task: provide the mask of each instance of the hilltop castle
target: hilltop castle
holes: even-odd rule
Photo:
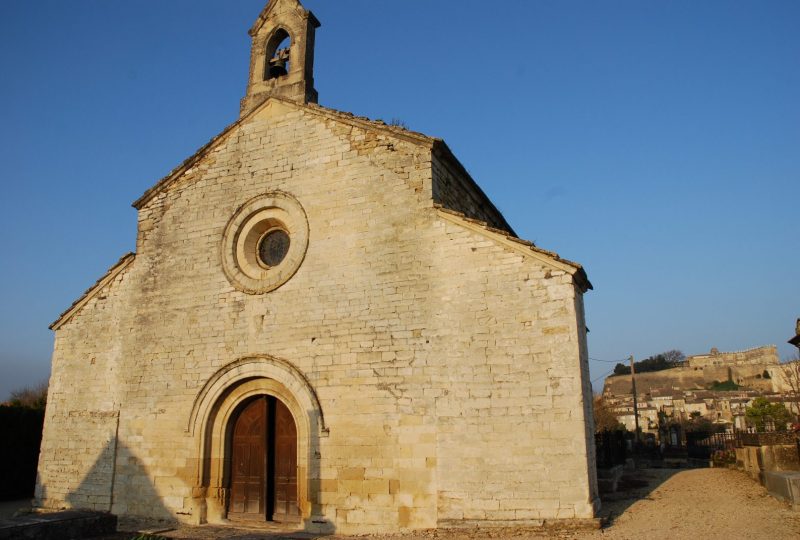
[[[791,410],[797,409],[796,398],[788,394],[785,366],[780,364],[776,347],[771,345],[733,352],[721,352],[714,348],[709,353],[690,356],[681,365],[660,371],[637,373],[635,377],[639,402],[640,427],[646,432],[657,433],[659,425],[659,413],[664,413],[674,419],[688,419],[695,416],[700,416],[722,427],[745,429],[745,409],[757,397],[766,397],[772,401],[783,403]],[[602,395],[612,407],[620,421],[630,430],[635,430],[631,375],[619,375],[606,378]]]

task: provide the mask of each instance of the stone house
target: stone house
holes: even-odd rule
[[[54,323],[55,344],[36,495],[41,508],[78,507],[194,523],[265,520],[345,533],[482,524],[524,524],[593,518],[598,506],[583,295],[591,286],[582,267],[520,239],[441,140],[319,106],[313,79],[314,37],[319,21],[296,0],[272,0],[253,25],[250,75],[240,117],[133,203],[139,214],[136,252],[125,255]]]

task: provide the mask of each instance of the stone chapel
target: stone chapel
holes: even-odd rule
[[[593,518],[599,508],[583,296],[591,286],[581,266],[519,238],[441,139],[319,106],[313,78],[315,32],[321,23],[296,0],[271,0],[253,24],[250,75],[239,118],[132,203],[138,212],[136,252],[124,256],[53,323],[55,347],[36,491],[37,505],[44,508],[84,508],[198,524],[273,521],[312,531],[352,533],[473,525],[526,525]]]

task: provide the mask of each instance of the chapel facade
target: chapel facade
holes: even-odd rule
[[[583,296],[591,286],[582,267],[519,238],[441,139],[318,106],[313,77],[314,36],[320,22],[296,0],[271,0],[253,25],[250,76],[239,119],[133,202],[138,214],[137,252],[125,255],[54,323],[55,343],[36,494],[38,506],[84,508],[192,523],[275,521],[312,530],[351,533],[484,524],[510,525],[593,518],[599,508]]]

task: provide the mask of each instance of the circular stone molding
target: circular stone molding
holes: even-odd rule
[[[222,243],[222,264],[225,274],[235,288],[249,294],[262,294],[278,288],[291,278],[302,264],[308,245],[309,229],[306,214],[298,201],[287,193],[273,192],[254,197],[239,208],[226,226]],[[265,247],[265,238],[269,245]]]

